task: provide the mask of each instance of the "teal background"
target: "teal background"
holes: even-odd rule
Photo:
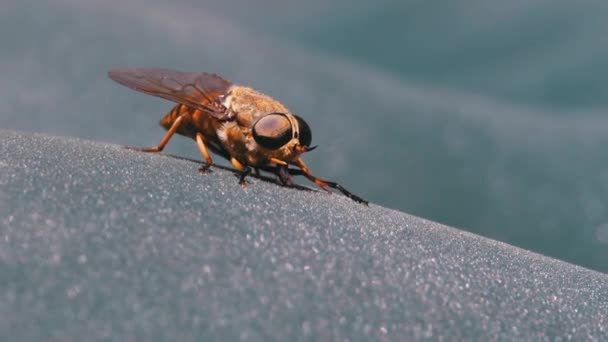
[[[201,1],[87,0],[3,1],[0,17],[0,127],[72,136],[120,144],[154,145],[164,133],[157,122],[172,105],[166,101],[135,93],[110,81],[105,74],[111,66],[156,66],[197,71],[213,71],[242,84],[251,85],[279,99],[298,114],[306,118],[313,130],[313,142],[321,146],[306,158],[315,174],[340,182],[370,201],[454,226],[604,272],[608,271],[608,156],[604,148],[608,142],[607,94],[608,40],[608,3],[597,1],[368,1],[289,1],[267,0],[254,2]],[[169,143],[168,152],[201,159],[192,141],[180,138]]]

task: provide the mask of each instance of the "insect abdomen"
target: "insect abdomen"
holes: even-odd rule
[[[185,106],[181,104],[179,104],[175,106],[160,120],[159,124],[166,129],[169,129],[178,116],[182,114]]]
[[[182,122],[175,132],[178,134],[195,139],[197,133],[201,133],[209,147],[212,151],[223,156],[227,156],[226,152],[217,136],[217,131],[221,124],[220,122],[206,113],[183,104],[178,104],[171,109],[160,121],[159,124],[167,130],[172,126],[179,116],[183,115],[184,117]]]
[[[179,104],[174,107],[160,120],[159,124],[163,127],[168,130],[173,124],[179,116],[183,116],[183,121],[179,126],[176,131],[177,134],[189,137],[194,139],[197,131],[198,131],[193,119],[192,115],[195,110],[183,104]]]

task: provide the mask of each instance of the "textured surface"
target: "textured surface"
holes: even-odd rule
[[[412,216],[373,205],[364,208],[340,195],[283,188],[254,178],[248,188],[241,190],[233,173],[216,168],[204,177],[197,173],[198,164],[166,155],[136,153],[117,146],[74,139],[0,131],[0,339],[39,340],[48,337],[59,340],[178,340],[204,337],[217,339],[284,340],[291,338],[322,340],[368,340],[373,338],[398,340],[404,337],[483,340],[522,337],[552,340],[555,336],[603,340],[608,337],[608,276]]]
[[[218,73],[230,80],[257,88],[280,100],[310,124],[317,149],[305,157],[314,172],[352,185],[354,191],[372,202],[593,269],[608,273],[608,79],[605,75],[608,68],[608,0],[474,0],[468,1],[438,0],[318,0],[296,1],[266,0],[0,0],[0,127],[119,144],[146,145],[158,142],[163,132],[157,121],[173,107],[169,101],[136,93],[108,79],[107,71],[115,66],[157,67]],[[177,136],[166,148],[168,153],[200,159],[192,142]]]

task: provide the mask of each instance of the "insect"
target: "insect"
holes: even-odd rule
[[[302,154],[313,150],[316,146],[311,147],[312,134],[309,125],[300,117],[292,113],[282,104],[269,96],[248,87],[235,84],[215,74],[203,72],[184,72],[167,69],[153,68],[117,68],[109,71],[109,76],[112,80],[137,91],[167,99],[177,103],[160,121],[160,125],[166,129],[166,133],[157,146],[133,149],[144,152],[161,152],[175,133],[192,138],[196,143],[207,164],[198,170],[204,174],[213,164],[209,150],[227,159],[240,172],[239,185],[247,186],[246,178],[251,172],[253,167],[259,175],[259,170],[275,173],[284,185],[292,185],[292,175],[303,175],[320,187],[330,193],[329,188],[337,189],[352,200],[368,205],[367,201],[347,190],[337,183],[321,179],[313,175],[301,158]],[[289,168],[290,164],[298,168]]]

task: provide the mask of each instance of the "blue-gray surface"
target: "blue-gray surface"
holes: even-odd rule
[[[233,173],[216,168],[205,176],[197,174],[198,163],[165,155],[138,153],[118,146],[68,138],[29,134],[0,130],[0,336],[2,340],[131,340],[244,339],[266,341],[300,339],[320,340],[421,339],[467,340],[514,339],[553,340],[557,336],[579,340],[606,340],[608,333],[608,280],[606,275],[376,205],[364,207],[340,195],[284,188],[269,182],[253,179],[247,189],[241,189]]]
[[[376,203],[438,221],[608,273],[608,78],[603,74],[608,68],[608,1],[589,0],[467,0],[311,0],[305,1],[155,0],[3,0],[0,13],[0,127],[123,144],[149,145],[157,142],[163,133],[157,122],[172,104],[130,91],[106,78],[111,66],[149,66],[218,73],[271,94],[309,122],[313,131],[313,143],[321,146],[306,158],[317,173],[352,184],[355,192]],[[199,152],[188,141],[177,138],[168,145],[169,152],[195,158]]]

